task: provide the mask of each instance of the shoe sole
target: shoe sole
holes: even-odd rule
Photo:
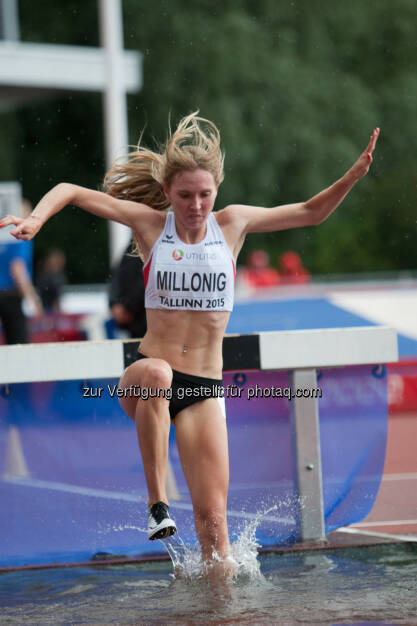
[[[149,540],[164,539],[176,533],[177,531],[176,527],[171,526],[160,530],[151,536],[149,536]]]
[[[148,539],[150,540],[163,539],[168,537],[176,533],[177,529],[174,523],[170,520],[168,524],[167,524],[162,528],[156,529],[158,530],[148,532]]]

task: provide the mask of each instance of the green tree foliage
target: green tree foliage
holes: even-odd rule
[[[128,97],[131,144],[136,142],[145,124],[144,142],[151,146],[165,138],[169,115],[174,125],[181,116],[196,109],[220,126],[226,155],[226,179],[219,192],[218,207],[233,202],[270,206],[306,199],[342,176],[365,146],[373,126],[382,129],[371,174],[356,187],[341,206],[321,227],[250,236],[240,259],[253,247],[265,247],[274,261],[287,248],[298,250],[309,270],[324,273],[415,268],[416,227],[415,206],[417,129],[413,123],[417,93],[415,33],[417,4],[412,0],[336,3],[330,0],[278,2],[274,0],[193,0],[155,0],[151,3],[123,0],[126,48],[140,50],[144,56],[144,87],[140,93]],[[40,103],[15,113],[16,124],[8,124],[8,133],[14,135],[17,156],[9,160],[16,176],[23,179],[25,194],[35,200],[60,179],[98,188],[103,174],[103,146],[101,98],[91,94]],[[70,209],[50,222],[38,236],[40,250],[50,245],[51,238],[69,254],[73,281],[105,280],[107,270],[106,227],[101,221]],[[96,1],[65,3],[65,9],[52,0],[42,0],[34,13],[31,0],[21,0],[22,33],[25,40],[97,46],[98,34]]]

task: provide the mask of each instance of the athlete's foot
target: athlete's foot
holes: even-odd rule
[[[219,587],[223,588],[225,586],[232,585],[234,579],[237,574],[237,563],[230,555],[222,559],[218,558],[203,562],[203,575],[212,587]]]
[[[177,530],[175,522],[169,517],[169,506],[163,502],[158,502],[149,507],[148,526],[148,537],[150,540],[163,539],[173,535]]]

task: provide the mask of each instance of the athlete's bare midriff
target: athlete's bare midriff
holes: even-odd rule
[[[230,312],[182,311],[147,309],[147,322],[148,330],[140,345],[140,352],[148,356],[160,358],[166,360],[173,369],[193,375],[219,379],[222,379],[222,341],[230,314]]]

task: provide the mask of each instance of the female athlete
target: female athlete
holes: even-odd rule
[[[353,186],[368,172],[379,132],[378,128],[373,131],[366,149],[341,179],[307,201],[270,208],[233,204],[213,213],[217,192],[223,178],[223,156],[220,146],[220,136],[215,124],[192,113],[181,121],[159,153],[140,146],[122,163],[115,164],[105,177],[103,193],[67,183],[59,184],[48,192],[26,219],[6,215],[0,226],[16,225],[11,234],[18,239],[29,240],[35,236],[44,223],[68,204],[75,205],[97,216],[124,224],[131,228],[140,254],[144,257],[145,303],[147,311],[147,331],[140,345],[138,358],[122,375],[119,386],[127,390],[131,385],[172,392],[145,399],[127,396],[120,398],[122,408],[136,424],[149,495],[149,539],[162,538],[176,532],[175,522],[170,518],[166,488],[166,479],[170,422],[175,425],[178,450],[192,500],[196,529],[201,546],[203,559],[214,578],[230,577],[233,573],[227,524],[227,500],[229,473],[227,435],[224,411],[218,396],[222,375],[222,341],[233,304],[234,279],[236,260],[247,233],[268,232],[320,224],[333,212]]]

